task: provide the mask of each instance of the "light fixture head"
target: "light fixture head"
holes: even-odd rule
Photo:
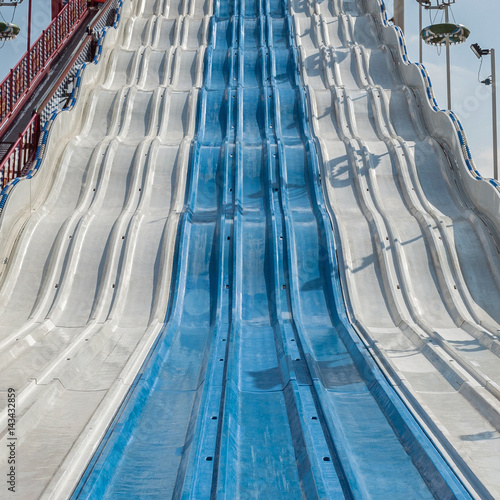
[[[471,45],[471,49],[476,56],[477,57],[480,59],[483,55],[488,55],[490,52],[490,50],[486,49],[481,49],[481,48],[478,43],[476,43]]]
[[[420,5],[426,9],[437,9],[441,10],[454,4],[456,0],[436,0],[436,6],[432,6],[432,0],[416,0]]]

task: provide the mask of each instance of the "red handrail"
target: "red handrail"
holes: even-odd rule
[[[0,186],[2,188],[12,180],[20,175],[25,168],[34,157],[36,152],[39,134],[40,119],[39,115],[35,113],[26,128],[19,135],[17,141],[13,144],[0,164]]]
[[[80,23],[88,11],[87,0],[70,0],[67,4],[38,39],[24,55],[15,67],[11,70],[9,74],[0,84],[0,131],[4,130],[7,123],[13,118],[13,114],[29,96],[36,85],[37,81],[47,69],[47,65],[55,56],[66,42],[74,27]]]

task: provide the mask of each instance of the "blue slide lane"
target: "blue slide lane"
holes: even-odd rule
[[[179,228],[170,307],[165,326],[72,498],[250,498],[254,499],[337,498],[470,498],[399,402],[348,325],[339,286],[332,232],[322,200],[316,153],[307,123],[306,96],[302,88],[286,0],[218,0],[216,4],[205,62],[205,82],[200,94],[196,137],[193,144],[185,207]]]

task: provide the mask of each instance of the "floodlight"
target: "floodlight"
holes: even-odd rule
[[[478,43],[476,43],[471,45],[471,49],[474,53],[476,56],[476,57],[480,59],[483,55],[487,55],[490,54],[490,50],[486,49],[481,49],[481,48]]]

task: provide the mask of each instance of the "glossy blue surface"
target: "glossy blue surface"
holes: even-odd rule
[[[217,2],[205,64],[205,84],[200,95],[197,134],[192,151],[186,204],[179,230],[170,311],[162,333],[73,497],[77,498],[256,498],[260,499],[329,498],[434,498],[464,498],[468,496],[426,439],[381,376],[347,323],[338,281],[332,233],[324,208],[315,149],[308,130],[305,93],[300,84],[299,67],[285,0]]]

